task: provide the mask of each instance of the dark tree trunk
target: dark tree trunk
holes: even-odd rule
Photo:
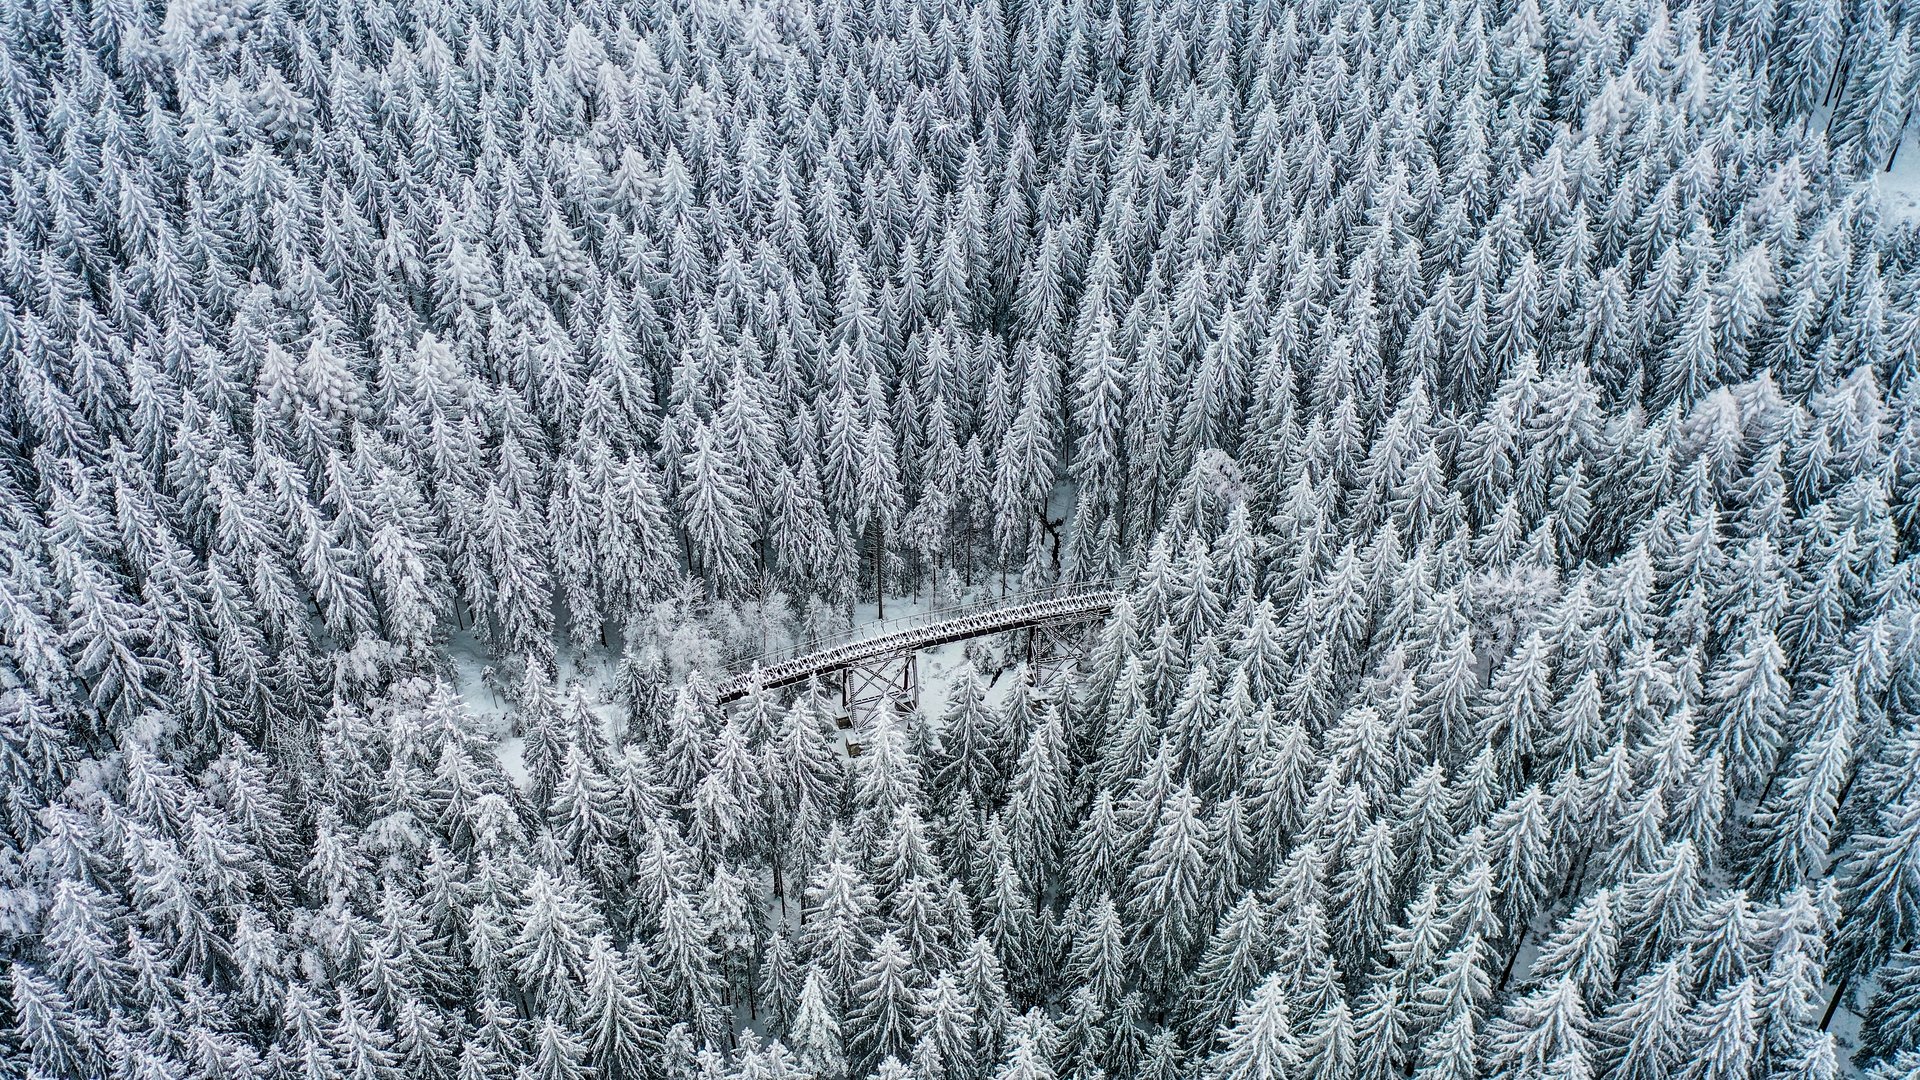
[[[1829,1026],[1848,990],[1852,976],[1843,976],[1837,986],[1821,1019],[1820,1030],[1824,1032],[1828,1030]]]

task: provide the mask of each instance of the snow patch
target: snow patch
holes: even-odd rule
[[[1891,169],[1874,173],[1872,179],[1888,217],[1902,222],[1920,223],[1920,135],[1910,134],[1903,139]]]
[[[452,633],[440,650],[451,684],[469,712],[476,735],[492,741],[492,749],[503,770],[522,791],[528,788],[528,775],[524,758],[525,740],[512,694],[515,680],[507,665],[495,659],[472,629]],[[613,689],[618,656],[597,646],[585,650],[569,644],[557,647],[554,701],[564,705],[578,688],[583,694],[609,740],[617,739],[625,716]]]

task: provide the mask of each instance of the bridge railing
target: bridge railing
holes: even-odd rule
[[[860,624],[843,631],[813,637],[782,649],[765,651],[727,665],[727,677],[735,679],[748,675],[757,667],[763,670],[816,654],[886,638],[951,621],[1053,601],[1094,596],[1121,588],[1123,584],[1118,578],[1062,584],[1027,590],[1004,597],[987,598],[970,603],[929,609],[885,620]]]

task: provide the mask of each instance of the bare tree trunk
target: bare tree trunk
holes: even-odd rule
[[[1820,1025],[1820,1031],[1827,1031],[1831,1022],[1848,990],[1850,982],[1850,976],[1843,976],[1835,990],[1823,1015]]]
[[[1845,79],[1850,70],[1851,57],[1843,50],[1837,60],[1835,71],[1827,91],[1820,104],[1830,105],[1831,109],[1824,130],[1830,134],[1833,123],[1837,115],[1837,107],[1845,86]]]
[[[1518,956],[1530,932],[1530,928],[1523,926],[1521,932],[1512,949],[1503,970],[1498,989],[1504,991],[1510,978]]]

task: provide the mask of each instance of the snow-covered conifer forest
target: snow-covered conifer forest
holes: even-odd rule
[[[1819,1080],[1920,1077],[1920,243],[1884,194],[1920,84],[1920,5],[1863,0],[3,0],[0,25],[0,1080]],[[1065,664],[1026,665],[1018,636],[974,640],[959,668],[840,730],[831,679],[719,700],[749,658],[892,614],[1113,579],[1123,592]]]

